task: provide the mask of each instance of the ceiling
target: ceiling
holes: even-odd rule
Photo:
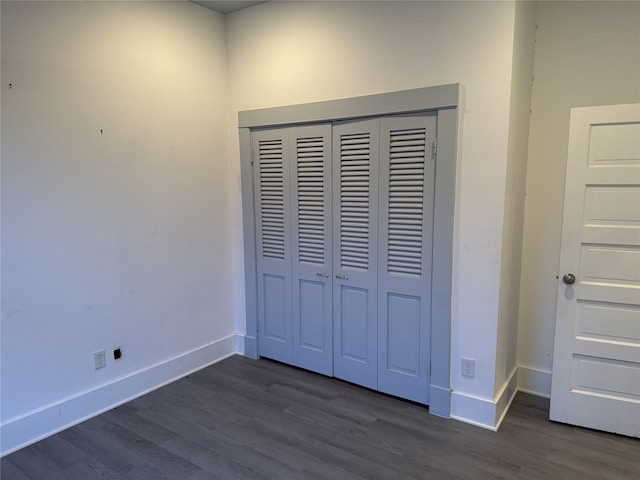
[[[225,15],[234,12],[256,5],[261,3],[265,3],[266,0],[258,1],[202,1],[190,0],[194,3],[209,9]]]

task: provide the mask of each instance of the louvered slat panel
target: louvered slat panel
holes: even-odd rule
[[[285,260],[285,229],[284,206],[284,181],[283,148],[281,140],[260,140],[259,147],[260,197],[262,244],[262,257],[280,260]]]
[[[424,197],[424,176],[426,145],[426,132],[424,128],[391,131],[390,142],[388,239],[387,266],[389,274],[400,274],[418,277],[422,274],[422,227],[424,219],[423,205]]]
[[[325,211],[323,181],[324,183],[324,152],[323,137],[312,137],[310,138],[298,138],[296,144],[297,178],[298,212],[298,257],[300,262],[317,265],[325,265]]]
[[[369,258],[369,211],[370,189],[370,133],[365,133],[341,135],[340,140],[340,259],[342,268],[350,268],[364,271],[368,270]]]

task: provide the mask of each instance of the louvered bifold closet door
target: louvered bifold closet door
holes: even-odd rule
[[[436,115],[381,118],[380,133],[380,201],[378,293],[378,347],[379,351],[378,390],[425,404],[429,404],[429,385],[431,288],[435,155],[434,143],[436,131]]]
[[[290,128],[291,161],[293,272],[293,365],[331,376],[333,371],[332,324],[332,274],[331,159],[331,124]]]
[[[291,242],[291,221],[288,128],[252,132],[252,142],[254,177],[254,195],[255,199],[258,317],[258,355],[289,363],[293,361],[292,334],[292,290],[291,277],[292,265]]]
[[[335,124],[333,131],[333,166],[334,190],[333,194],[334,242],[334,376],[373,389],[377,388],[377,260],[378,204],[377,193],[378,177],[379,119]]]

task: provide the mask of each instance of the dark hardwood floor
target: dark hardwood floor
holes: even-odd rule
[[[640,479],[640,440],[548,422],[548,400],[520,393],[498,433],[430,415],[426,408],[338,381],[263,359],[256,361],[237,356],[232,357],[99,416],[1,459],[1,480],[76,480],[109,479],[113,480],[293,479],[574,479]]]

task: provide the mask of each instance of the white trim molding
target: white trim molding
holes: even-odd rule
[[[495,397],[496,411],[496,423],[495,421],[496,431],[500,427],[518,391],[518,367],[516,364],[513,368],[509,376]]]
[[[547,398],[550,398],[551,392],[551,384],[552,372],[549,370],[545,370],[527,366],[519,365],[518,382],[518,390],[527,393]]]
[[[517,392],[518,367],[516,366],[493,399],[478,397],[465,394],[461,392],[452,391],[451,402],[451,418],[493,431],[497,431],[506,415],[511,404]]]
[[[208,344],[131,374],[127,376],[74,395],[21,416],[9,419],[0,426],[0,456],[4,456],[98,415],[230,356],[236,354],[236,335],[234,334]]]

